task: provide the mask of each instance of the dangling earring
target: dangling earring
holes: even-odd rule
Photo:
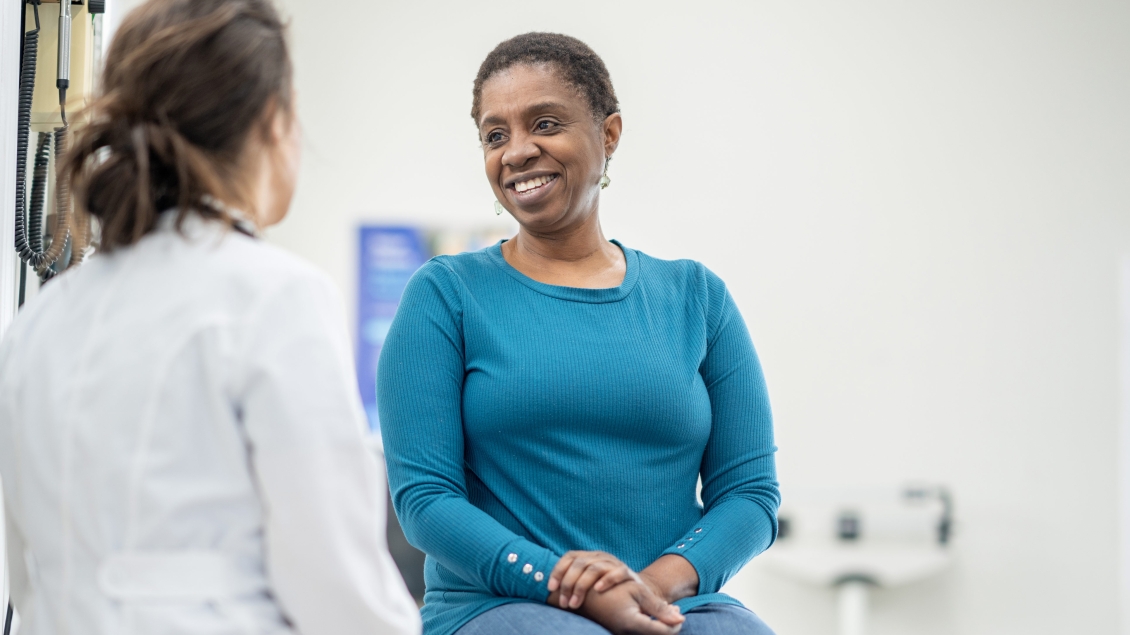
[[[605,189],[611,184],[611,180],[607,173],[608,169],[608,165],[611,161],[611,157],[607,157],[604,172],[600,180],[600,185],[601,189]]]
[[[504,208],[501,203],[497,200],[494,201],[494,207],[496,215],[502,215],[504,211]]]

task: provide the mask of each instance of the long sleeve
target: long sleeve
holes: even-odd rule
[[[704,517],[663,553],[683,555],[694,566],[700,577],[699,594],[714,593],[747,562],[772,544],[777,534],[776,514],[780,500],[775,468],[772,419],[764,376],[745,324],[732,298],[721,281],[709,271],[702,269],[708,337],[700,372],[708,391],[712,416],[711,434],[703,457],[701,470]]]
[[[464,381],[464,347],[458,279],[441,262],[433,260],[418,271],[409,283],[381,353],[378,372],[378,406],[395,508],[408,540],[454,573],[499,597],[525,598],[543,602],[547,598],[548,574],[560,556],[511,531],[469,502],[465,477],[462,396]]]
[[[412,635],[420,632],[420,616],[386,548],[386,486],[383,471],[363,443],[364,417],[354,383],[350,351],[340,300],[327,281],[309,274],[292,280],[268,299],[247,324],[246,367],[237,398],[250,447],[251,463],[264,506],[267,571],[274,594],[287,617],[303,635],[393,634]]]

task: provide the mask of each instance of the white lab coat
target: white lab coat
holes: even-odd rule
[[[18,316],[0,348],[0,471],[7,500],[11,564],[25,566],[31,594],[17,600],[24,635],[301,633],[305,635],[409,635],[420,631],[420,617],[386,548],[386,489],[384,468],[363,446],[365,423],[356,388],[341,303],[328,279],[293,257],[261,241],[192,216],[186,227],[188,239],[174,232],[167,212],[158,230],[133,247],[97,257],[54,280]]]

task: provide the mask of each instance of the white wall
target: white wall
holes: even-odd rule
[[[1120,312],[1121,329],[1120,348],[1121,421],[1119,447],[1120,524],[1119,522],[1120,544],[1119,568],[1120,572],[1120,594],[1123,599],[1122,608],[1122,633],[1130,633],[1130,601],[1125,600],[1130,597],[1130,253],[1122,259],[1121,273]]]
[[[876,596],[875,634],[1001,634],[1117,633],[1117,254],[1130,252],[1130,37],[1130,4],[1113,0],[924,2],[799,0],[778,3],[711,0],[692,3],[578,0],[556,5],[510,1],[391,2],[284,0],[292,24],[307,155],[293,216],[270,236],[324,268],[352,295],[355,226],[363,220],[410,220],[430,224],[474,225],[494,218],[469,109],[471,83],[480,60],[500,39],[529,30],[558,30],[584,39],[605,58],[622,101],[626,129],[602,206],[607,234],[657,256],[699,258],[727,280],[750,325],[768,374],[778,425],[783,490],[830,484],[898,484],[909,478],[943,482],[955,489],[958,518],[955,568],[938,579]],[[730,588],[785,635],[824,634],[835,628],[832,597],[749,568]]]

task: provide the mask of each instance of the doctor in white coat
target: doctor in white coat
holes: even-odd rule
[[[22,311],[0,348],[0,466],[6,498],[12,573],[28,591],[13,598],[23,618],[21,631],[32,635],[301,633],[305,635],[407,635],[420,632],[419,615],[388,553],[385,538],[386,486],[383,468],[363,446],[365,422],[357,393],[341,303],[324,275],[255,237],[258,229],[282,219],[291,201],[298,162],[298,127],[293,115],[290,63],[281,23],[269,0],[158,0],[138,8],[122,25],[107,57],[103,96],[91,112],[90,124],[76,133],[61,170],[72,178],[78,208],[93,214],[101,228],[101,253],[55,279]]]

